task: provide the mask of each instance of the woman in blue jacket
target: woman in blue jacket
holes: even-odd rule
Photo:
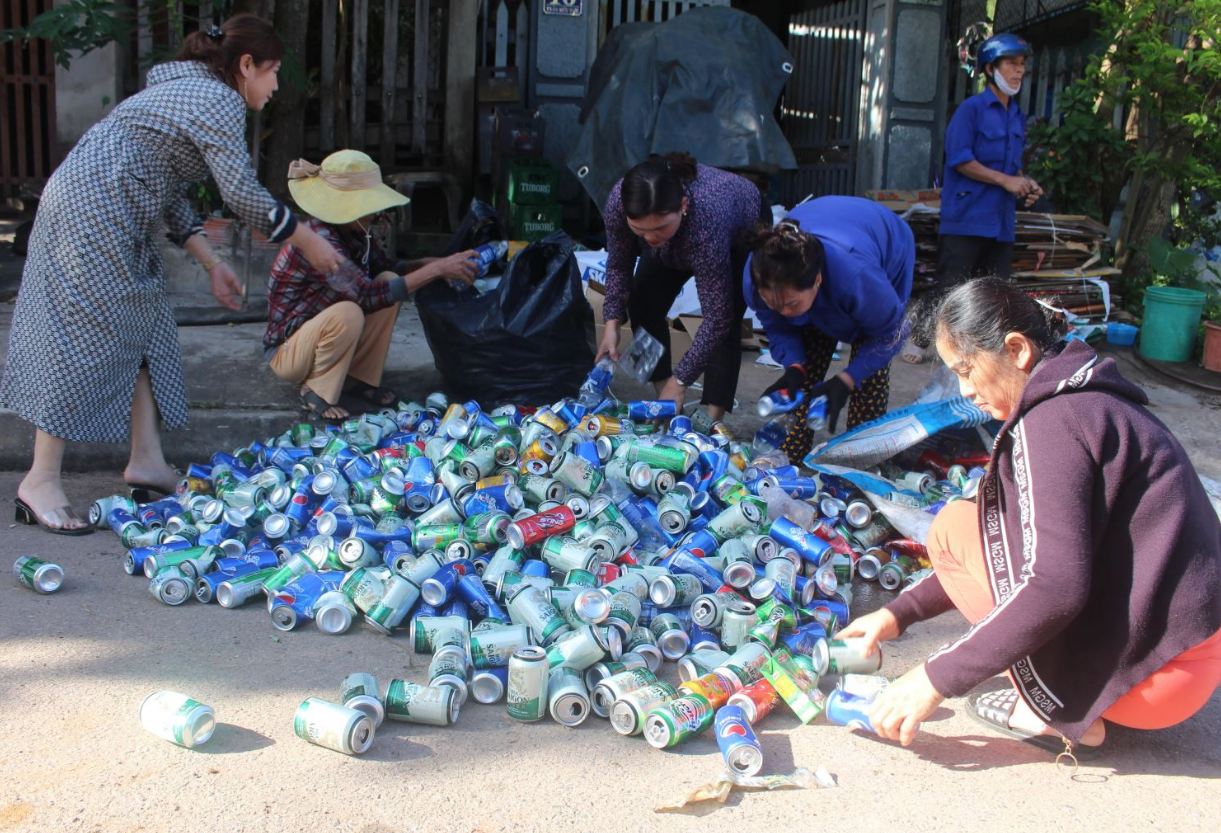
[[[889,362],[901,346],[904,333],[904,309],[911,292],[916,245],[909,225],[890,210],[868,199],[835,196],[816,199],[797,206],[776,227],[757,234],[743,274],[744,297],[765,327],[771,354],[785,369],[784,375],[766,392],[805,390],[808,401],[825,394],[829,429],[834,433],[841,409],[848,403],[847,428],[884,415],[889,399]],[[803,405],[794,411],[794,424],[781,448],[792,461],[799,462],[810,449],[813,434],[806,426],[807,407]],[[843,371],[823,381],[839,341],[852,344],[851,360]]]

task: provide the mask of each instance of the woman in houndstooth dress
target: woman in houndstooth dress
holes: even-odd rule
[[[212,252],[186,196],[186,187],[211,172],[227,205],[245,221],[275,241],[292,240],[318,269],[334,271],[340,260],[333,248],[302,224],[257,182],[245,144],[245,108],[260,110],[275,92],[282,45],[269,24],[251,15],[239,15],[208,32],[189,36],[177,61],[152,68],[146,89],[125,101],[84,135],[47,183],[35,221],[13,321],[0,401],[37,427],[32,468],[17,489],[17,520],[66,534],[84,534],[89,528],[71,509],[62,488],[60,469],[66,441],[131,442],[131,455],[123,476],[131,485],[171,492],[177,476],[162,457],[157,418],[172,430],[186,425],[187,409],[176,326],[164,292],[164,267],[155,241],[162,223],[171,240],[183,245],[208,272],[219,302],[236,309],[241,288],[232,269]]]

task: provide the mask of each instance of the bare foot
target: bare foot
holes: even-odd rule
[[[46,525],[53,528],[80,529],[90,526],[86,520],[58,511],[70,505],[59,477],[45,477],[36,475],[32,472],[27,474],[18,487],[17,494]]]
[[[1019,731],[1042,735],[1057,736],[1060,735],[1043,721],[1019,697],[1009,721],[1009,727]],[[1105,723],[1100,719],[1093,723],[1080,740],[1079,744],[1083,746],[1097,746],[1102,744],[1105,739]]]
[[[129,462],[123,473],[124,481],[129,484],[138,484],[156,487],[167,494],[174,494],[182,474],[163,461],[134,461]]]

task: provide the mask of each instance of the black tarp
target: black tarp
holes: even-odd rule
[[[581,118],[581,131],[567,164],[601,210],[613,185],[633,166],[651,154],[686,150],[701,163],[723,168],[769,172],[797,167],[793,153],[772,113],[792,70],[793,60],[780,41],[758,18],[737,10],[722,7],[693,9],[661,24],[629,23],[612,28],[594,63]]]

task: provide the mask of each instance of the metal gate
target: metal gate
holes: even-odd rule
[[[0,199],[19,196],[23,187],[36,189],[46,181],[55,165],[55,68],[48,40],[36,40],[29,43],[13,42],[0,45]],[[4,0],[0,5],[0,30],[27,26],[33,18],[51,8],[54,0]]]
[[[781,126],[797,158],[798,170],[784,174],[779,183],[779,196],[786,205],[791,205],[809,195],[854,194],[863,62],[863,36],[867,7],[866,0],[825,1],[810,4],[790,15],[787,47],[794,58],[794,71],[782,99]]]

